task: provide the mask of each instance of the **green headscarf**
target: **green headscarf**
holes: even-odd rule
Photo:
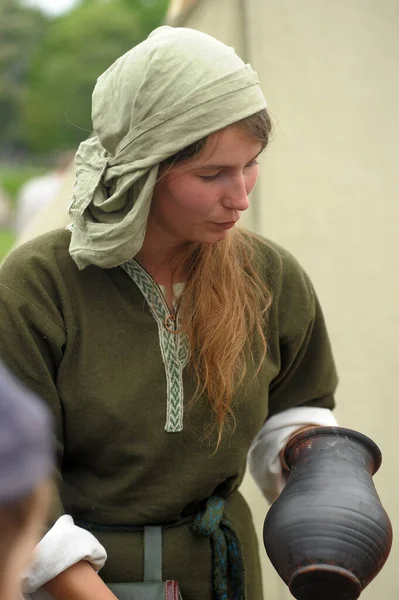
[[[261,91],[256,73],[235,54],[234,50],[208,35],[195,30],[163,26],[153,31],[146,40],[119,58],[97,81],[92,98],[92,116],[94,135],[80,144],[76,157],[76,177],[70,209],[73,224],[70,253],[80,270],[91,264],[107,268],[116,266],[135,256],[143,244],[151,201],[160,163],[178,151],[212,133],[266,108],[266,102]]]

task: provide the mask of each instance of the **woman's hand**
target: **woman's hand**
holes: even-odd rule
[[[80,561],[67,569],[48,582],[42,587],[56,600],[94,600],[116,600],[116,597],[109,589],[92,567],[87,561]]]

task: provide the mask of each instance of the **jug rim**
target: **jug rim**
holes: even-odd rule
[[[316,426],[300,432],[292,437],[287,443],[284,452],[284,459],[289,468],[290,466],[290,457],[296,446],[302,443],[306,440],[310,438],[325,436],[334,436],[342,438],[351,439],[359,442],[366,447],[371,453],[374,459],[374,466],[372,474],[373,475],[377,472],[381,465],[382,461],[382,454],[378,445],[370,438],[366,435],[358,431],[349,428],[333,426],[321,427]]]

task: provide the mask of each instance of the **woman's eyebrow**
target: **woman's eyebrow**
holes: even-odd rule
[[[232,165],[220,164],[207,164],[205,165],[198,165],[197,169],[212,170],[231,168]],[[263,147],[253,158],[249,160],[246,164],[250,164],[252,162],[262,153],[263,149]]]

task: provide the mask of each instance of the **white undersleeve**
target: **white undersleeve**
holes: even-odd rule
[[[97,572],[103,567],[107,557],[105,549],[91,533],[75,525],[71,516],[65,515],[60,517],[36,547],[34,560],[29,572],[24,576],[23,584],[24,598],[31,598],[31,600],[51,600],[51,596],[41,588],[44,584],[73,565],[82,560],[88,561]]]
[[[289,473],[281,469],[280,453],[291,436],[300,429],[309,425],[322,426],[337,426],[338,424],[330,409],[315,407],[298,407],[286,410],[271,417],[267,420],[250,447],[248,455],[248,464],[249,470],[258,486],[268,501],[272,503],[282,491],[286,483]]]

